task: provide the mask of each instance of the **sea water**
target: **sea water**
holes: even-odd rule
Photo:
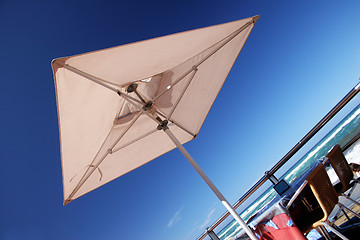
[[[309,151],[286,172],[281,178],[290,184],[296,180],[298,176],[299,176],[312,166],[315,161],[325,156],[334,145],[339,144],[343,147],[348,142],[358,134],[360,133],[360,105],[358,105],[323,138]],[[240,215],[244,220],[245,222],[254,214],[261,209],[277,196],[277,194],[271,186],[244,211]],[[221,240],[227,240],[232,239],[239,233],[241,229],[237,222],[232,221],[217,234]],[[360,164],[359,159],[354,156],[359,156],[360,152],[360,142],[358,142],[345,151],[344,153],[348,162],[355,162]],[[337,177],[333,170],[328,172],[329,176],[333,183]]]

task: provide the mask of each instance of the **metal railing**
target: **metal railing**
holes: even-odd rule
[[[234,209],[236,209],[246,200],[272,176],[278,170],[292,157],[318,132],[322,129],[322,127],[332,119],[347,103],[357,95],[360,90],[360,83],[358,83],[344,98],[340,100],[338,104],[333,108],[304,136],[287,154],[268,171],[266,171],[264,176],[257,181],[233,206]],[[206,230],[202,235],[197,238],[197,240],[201,240],[210,234],[214,234],[213,230],[223,222],[230,214],[229,212],[225,212],[218,220],[209,227]],[[360,134],[359,134],[349,142],[353,142],[360,138]],[[346,149],[351,144],[349,143],[344,147]]]

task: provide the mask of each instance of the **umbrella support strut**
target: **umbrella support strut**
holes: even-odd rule
[[[214,193],[219,199],[225,207],[229,212],[245,231],[248,236],[253,240],[259,240],[251,230],[241,218],[239,215],[229,203],[222,194],[207,176],[198,165],[187,151],[166,125],[167,124],[160,124],[159,128],[164,130],[164,131],[174,143],[186,158],[199,174],[208,185]]]

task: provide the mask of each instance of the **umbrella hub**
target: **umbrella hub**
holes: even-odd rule
[[[147,111],[152,109],[153,107],[153,102],[151,101],[147,101],[149,102],[146,102],[142,108],[144,111]]]
[[[132,84],[130,84],[127,88],[127,92],[130,93],[136,91],[136,90],[138,86],[138,84],[134,83]]]
[[[168,124],[168,120],[164,120],[162,121],[161,121],[157,128],[159,130],[164,130],[168,129],[167,124]]]

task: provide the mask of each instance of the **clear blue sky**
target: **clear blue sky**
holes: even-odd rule
[[[69,1],[35,0],[31,1],[1,0],[0,5],[0,93],[1,126],[0,145],[2,166],[0,172],[0,240],[32,239],[77,240],[153,239],[160,240],[170,239],[175,240],[194,239],[225,211],[223,207],[179,151],[175,150],[78,199],[66,206],[62,206],[62,184],[57,113],[53,78],[50,64],[52,59],[86,52],[253,16],[261,15],[211,110],[197,139],[185,145],[198,163],[232,204],[267,170],[285,154],[360,80],[360,1],[226,1],[114,1],[100,0]]]

